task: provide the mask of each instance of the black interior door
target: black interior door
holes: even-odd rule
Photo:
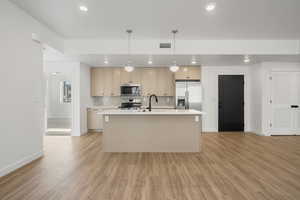
[[[218,85],[219,89],[219,132],[230,131],[244,131],[244,75],[219,75],[219,81]]]

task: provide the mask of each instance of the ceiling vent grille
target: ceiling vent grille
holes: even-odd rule
[[[159,47],[162,48],[171,48],[171,43],[160,43]]]

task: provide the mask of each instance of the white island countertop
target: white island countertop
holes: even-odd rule
[[[194,115],[203,115],[204,113],[200,111],[195,110],[171,109],[154,109],[150,112],[147,110],[143,111],[145,110],[106,110],[100,114],[107,115]]]

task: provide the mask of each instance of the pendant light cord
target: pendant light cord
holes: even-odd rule
[[[132,30],[126,30],[126,31],[128,34],[128,64],[130,63],[129,60],[130,62],[131,48],[131,38]]]
[[[178,30],[172,30],[173,36],[173,57],[174,61],[173,61],[176,66],[175,52],[176,54],[176,35],[178,32]]]

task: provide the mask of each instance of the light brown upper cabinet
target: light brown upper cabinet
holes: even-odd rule
[[[141,72],[142,70],[138,68],[135,68],[135,70],[131,72],[128,72],[123,69],[121,69],[121,85],[124,84],[141,84]]]
[[[192,66],[181,66],[178,72],[175,73],[175,80],[200,80],[201,78],[201,69],[200,67]]]
[[[156,94],[158,96],[174,96],[175,92],[175,88],[174,73],[170,72],[168,68],[154,67],[137,68],[132,72],[126,72],[123,68],[117,67],[101,67],[97,68],[91,68],[91,92],[92,96],[120,96],[120,85],[125,84],[141,84],[142,92],[142,96],[148,96],[152,94]]]
[[[120,96],[120,68],[114,68],[106,67],[104,68],[101,67],[97,68],[92,68],[91,71],[91,95],[94,96]]]
[[[121,75],[122,69],[120,68],[113,68],[112,71],[113,71],[112,74],[112,81],[111,92],[111,96],[120,96],[120,91],[121,79]]]
[[[156,70],[157,74],[156,79],[157,87],[156,85],[156,90],[155,94],[156,94],[159,96],[174,96],[175,90],[174,74],[167,68],[157,68]]]
[[[104,68],[102,69],[104,76],[104,81],[103,85],[104,89],[104,96],[114,96],[112,95],[113,83],[113,69],[111,68]]]
[[[91,95],[94,96],[104,96],[104,90],[105,86],[104,85],[105,83],[104,78],[105,74],[103,72],[103,68],[91,68]]]
[[[142,89],[142,95],[144,96],[148,96],[156,93],[156,84],[157,86],[156,80],[157,70],[156,70],[153,68],[143,68],[142,71],[142,77],[141,81]]]

